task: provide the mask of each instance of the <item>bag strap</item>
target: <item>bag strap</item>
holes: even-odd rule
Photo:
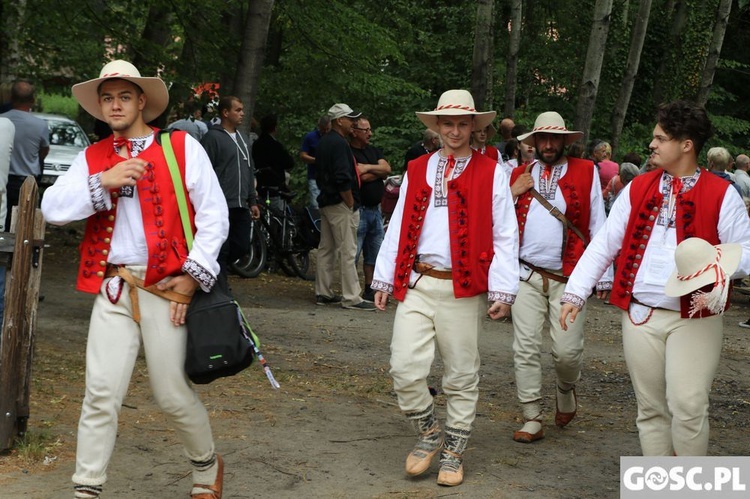
[[[584,247],[588,246],[589,241],[574,224],[572,224],[558,208],[554,206],[546,199],[532,186],[529,192],[552,216],[560,221],[564,226],[571,230],[582,240]],[[567,244],[567,231],[565,231],[563,237],[563,252]],[[525,172],[529,173],[534,164],[531,163],[526,166]]]
[[[169,132],[165,131],[160,134],[162,147],[174,186],[175,193],[189,252],[192,248],[193,242],[193,234],[187,206],[187,199],[182,178],[172,146]]]

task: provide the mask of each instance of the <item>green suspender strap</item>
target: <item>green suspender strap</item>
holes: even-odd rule
[[[192,226],[189,218],[186,195],[180,172],[171,142],[169,132],[161,132],[161,143],[173,182],[179,210],[185,236],[187,242],[188,250],[192,250],[193,240]]]

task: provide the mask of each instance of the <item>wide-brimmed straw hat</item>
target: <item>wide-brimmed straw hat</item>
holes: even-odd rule
[[[102,82],[109,79],[123,79],[131,82],[140,87],[146,96],[146,103],[142,113],[144,122],[150,122],[163,113],[169,102],[168,90],[164,82],[159,77],[143,77],[135,66],[129,62],[122,60],[114,60],[105,65],[102,69],[98,78],[77,84],[72,87],[72,93],[83,109],[97,119],[105,121],[100,108],[98,90]]]
[[[675,250],[675,260],[676,268],[670,276],[665,286],[665,292],[667,296],[677,297],[687,295],[707,285],[713,285],[711,292],[698,292],[693,297],[691,305],[690,316],[704,308],[716,313],[722,312],[726,303],[730,277],[737,269],[740,263],[742,251],[741,245],[732,243],[728,244],[713,245],[702,239],[695,237],[682,241]]]
[[[437,123],[439,116],[453,116],[474,115],[474,130],[481,129],[491,124],[496,116],[496,111],[480,112],[476,111],[473,98],[469,91],[456,89],[444,92],[439,99],[437,107],[433,111],[423,112],[416,112],[417,117],[430,129],[436,132],[440,132]]]
[[[559,113],[552,111],[540,113],[536,120],[532,132],[517,136],[517,140],[526,144],[534,146],[534,134],[539,133],[548,133],[565,135],[565,145],[569,145],[583,137],[583,132],[568,130],[563,119]]]

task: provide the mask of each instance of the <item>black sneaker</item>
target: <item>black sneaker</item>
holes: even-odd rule
[[[316,295],[316,305],[322,305],[337,304],[342,302],[342,296],[338,295],[334,295],[333,297],[329,297],[322,295]]]
[[[373,303],[365,301],[359,303],[354,305],[342,305],[342,308],[346,309],[357,310],[370,311],[374,311],[377,309]]]
[[[750,329],[750,319],[748,319],[748,320],[744,322],[740,322],[738,325],[740,326],[738,327],[746,328]]]

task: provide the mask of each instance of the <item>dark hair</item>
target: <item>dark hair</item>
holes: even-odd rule
[[[577,158],[584,158],[585,148],[584,143],[580,140],[579,140],[572,143],[568,148],[567,152],[567,156]]]
[[[260,125],[261,133],[267,134],[275,131],[277,127],[278,123],[278,118],[276,114],[271,114],[263,117],[260,121]]]
[[[659,108],[657,116],[657,122],[669,137],[679,140],[692,140],[697,157],[707,140],[713,136],[713,127],[704,108],[696,103],[682,100],[678,100],[667,104],[662,104]]]
[[[506,157],[511,158],[517,157],[518,148],[519,144],[518,140],[514,138],[507,140],[504,148],[503,153]]]
[[[528,128],[525,126],[521,124],[516,124],[512,129],[511,134],[512,138],[516,138],[520,135],[522,135],[528,132]]]
[[[219,115],[221,117],[224,110],[231,110],[234,101],[242,102],[237,96],[228,95],[220,98],[217,110]]]
[[[642,159],[640,155],[638,153],[631,151],[626,154],[623,158],[623,162],[627,162],[631,163],[640,167],[642,163]]]
[[[144,94],[144,92],[141,86],[131,81],[124,78],[109,78],[100,82],[97,88],[97,95],[101,96],[101,87],[107,82],[119,80],[124,81],[133,85],[136,89],[136,93],[139,95]]]
[[[35,100],[34,94],[35,90],[33,83],[29,80],[25,79],[18,79],[13,84],[11,88],[11,102],[14,104],[33,104]]]

